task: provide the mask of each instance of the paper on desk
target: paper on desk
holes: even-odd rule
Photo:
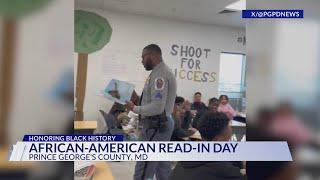
[[[191,134],[190,138],[201,139],[202,139],[201,136],[200,132],[198,131],[196,131],[192,136]]]
[[[138,118],[140,116],[132,111],[129,111],[128,115],[127,116],[131,118]]]
[[[116,79],[112,79],[105,88],[103,92],[103,96],[110,100],[124,105],[128,101],[130,101],[135,86],[133,84],[123,81],[118,80]]]
[[[95,162],[87,161],[74,161],[74,172],[75,172],[85,167],[87,167],[95,164],[93,163]]]

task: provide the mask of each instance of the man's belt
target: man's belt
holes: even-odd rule
[[[145,119],[146,122],[145,122],[147,126],[147,129],[158,129],[160,133],[161,132],[165,131],[167,127],[167,122],[168,120],[165,112],[165,110],[162,114],[153,116],[146,116]]]

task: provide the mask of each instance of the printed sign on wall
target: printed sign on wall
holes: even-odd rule
[[[203,83],[211,83],[216,82],[216,77],[217,73],[215,72],[207,71],[203,70],[202,65],[202,61],[207,60],[209,60],[211,53],[211,49],[205,48],[196,47],[188,45],[182,45],[172,44],[171,47],[170,53],[173,57],[178,59],[180,63],[178,67],[173,69],[173,71],[177,79],[179,79],[196,82]]]

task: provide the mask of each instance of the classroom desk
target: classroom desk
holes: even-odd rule
[[[78,135],[82,134],[83,135],[93,134],[94,131],[97,127],[97,121],[93,120],[86,120],[84,121],[74,121],[74,134]]]
[[[104,162],[100,161],[102,162],[96,162],[95,165],[96,167],[93,179],[96,180],[114,180],[114,178],[112,174],[111,170],[108,164],[106,163],[108,162]]]
[[[230,122],[231,127],[244,127],[245,129],[246,125],[247,124],[233,120]]]
[[[25,170],[29,168],[30,168],[36,164],[36,162],[30,162],[32,161],[26,162],[28,161],[20,162],[12,162],[8,161],[8,147],[6,146],[0,148],[0,170],[5,171],[16,171]]]
[[[85,121],[74,121],[74,130],[81,130],[96,129],[97,127],[97,121],[87,120]]]
[[[309,147],[303,147],[305,148],[300,148],[296,153],[296,157],[295,161],[299,162],[299,164],[303,173],[308,174],[311,179],[312,176],[312,179],[320,179],[320,173],[319,169],[320,165],[320,161],[319,150],[315,149],[307,148]]]
[[[238,142],[239,141],[243,138],[242,137],[246,134],[246,124],[244,123],[233,120],[230,123],[231,128],[232,126],[233,134],[235,134]]]
[[[246,114],[241,112],[238,112],[237,115],[242,117],[246,118]]]
[[[8,146],[3,146],[5,147],[0,147],[0,177],[5,177],[11,179],[15,179],[20,180],[25,179],[28,177],[28,173],[30,169],[37,165],[37,162],[14,162],[8,161]]]

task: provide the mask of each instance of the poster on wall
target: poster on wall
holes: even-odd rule
[[[203,70],[203,61],[209,59],[211,54],[211,49],[205,48],[195,47],[188,45],[181,45],[173,44],[171,47],[170,53],[173,57],[178,59],[179,61],[179,67],[174,68],[173,70],[175,75],[177,79],[185,80],[202,83],[211,83],[216,82],[216,72],[207,71]]]
[[[217,96],[218,92],[218,80],[219,60],[217,56],[211,48],[207,48],[206,45],[199,45],[197,46],[186,43],[171,43],[167,48],[168,65],[170,66],[177,80],[178,86],[178,95],[183,97],[191,101],[194,93],[200,91],[203,95],[203,101],[206,102],[209,98]]]

